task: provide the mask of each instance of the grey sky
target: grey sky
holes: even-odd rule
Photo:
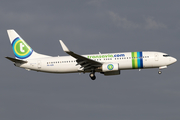
[[[4,58],[6,56],[14,57],[10,43],[6,31],[8,29],[15,29],[28,44],[37,52],[54,56],[67,54],[63,52],[58,40],[61,39],[74,52],[81,54],[117,52],[140,51],[158,51],[167,53],[180,60],[179,50],[180,40],[180,15],[179,0],[158,0],[154,1],[134,0],[128,0],[124,1],[120,0],[75,0],[53,0],[49,1],[45,0],[0,0],[0,33],[1,37],[0,52],[1,60],[0,71],[1,78],[0,81],[0,119],[3,120],[60,120],[58,119],[67,120],[93,120],[141,120],[180,120],[180,97],[179,62],[178,62],[164,70],[162,75],[158,75],[158,69],[147,69],[140,72],[137,70],[131,70],[121,71],[121,75],[118,76],[106,77],[100,74],[96,73],[97,78],[95,81],[91,81],[88,74],[52,74],[29,71],[16,67],[9,61]]]

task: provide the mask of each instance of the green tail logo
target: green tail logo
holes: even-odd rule
[[[29,47],[31,46],[28,46],[26,42],[18,37],[17,38],[13,40],[12,45],[13,51],[16,57],[20,59],[25,59],[29,57],[32,53],[34,51]]]

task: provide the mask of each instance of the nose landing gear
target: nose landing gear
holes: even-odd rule
[[[163,71],[158,71],[158,74],[161,74],[162,72]]]
[[[162,72],[161,69],[164,69],[168,67],[166,66],[161,66],[163,67],[159,67],[158,75],[159,74],[163,73]]]

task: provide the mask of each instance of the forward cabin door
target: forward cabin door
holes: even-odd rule
[[[154,54],[155,60],[156,61],[160,60],[159,59],[158,53],[156,53]]]

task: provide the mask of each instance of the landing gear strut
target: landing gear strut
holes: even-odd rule
[[[96,79],[95,72],[93,70],[89,75],[92,80],[95,80]]]

